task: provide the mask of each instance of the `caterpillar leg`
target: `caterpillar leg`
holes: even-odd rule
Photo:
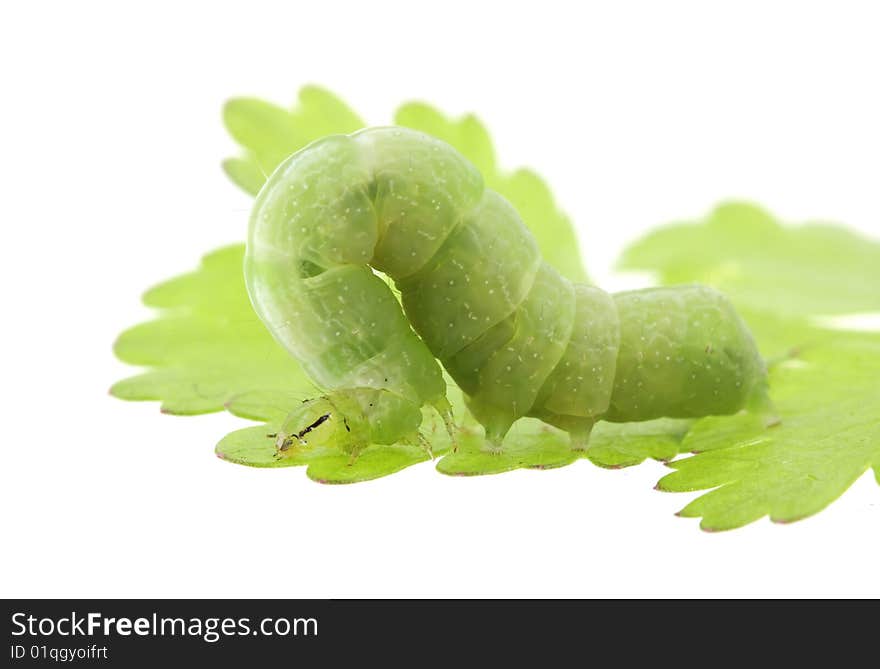
[[[594,417],[562,415],[544,409],[529,414],[539,419],[569,433],[570,437],[571,450],[583,452],[588,450],[591,433],[596,421]]]
[[[424,436],[424,435],[417,431],[413,434],[404,437],[401,441],[406,444],[420,448],[433,460],[434,458],[434,454],[431,446],[428,440]]]
[[[756,385],[752,391],[747,401],[746,410],[761,417],[766,428],[770,428],[778,425],[782,422],[777,410],[769,395],[769,387],[766,381]]]
[[[451,452],[455,454],[458,450],[457,433],[458,428],[455,424],[451,405],[446,397],[442,397],[433,404],[444,423],[445,428],[451,440]],[[422,439],[424,438],[419,435]]]
[[[417,439],[419,444],[433,461],[434,455],[430,444],[426,438],[420,433],[417,433]]]
[[[485,443],[482,450],[493,455],[497,455],[503,452],[503,441],[513,424],[520,416],[510,409],[493,406],[466,395],[466,403],[474,417],[484,426],[485,434]]]
[[[359,445],[351,448],[350,452],[349,450],[350,456],[346,466],[353,466],[362,452],[366,449],[366,445]]]
[[[492,421],[485,425],[485,434],[487,444],[484,450],[493,455],[500,455],[503,451],[503,442],[506,435],[512,425],[512,421],[502,418],[496,421]]]
[[[594,424],[592,422],[581,427],[576,428],[569,431],[570,439],[571,449],[575,451],[587,451],[589,448],[589,440]]]

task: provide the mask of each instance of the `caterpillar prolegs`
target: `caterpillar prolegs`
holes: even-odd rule
[[[543,261],[535,241],[510,203],[484,186],[478,170],[447,143],[405,128],[383,127],[320,139],[290,157],[278,167],[258,194],[251,216],[245,263],[246,284],[255,309],[270,331],[328,394],[294,409],[276,438],[279,457],[302,445],[336,445],[354,456],[369,443],[420,442],[421,406],[432,405],[452,424],[440,362],[465,393],[470,410],[485,429],[490,448],[501,449],[504,437],[517,418],[531,415],[570,433],[573,448],[586,449],[593,424],[600,419],[619,422],[732,413],[766,402],[766,369],[748,330],[726,297],[711,288],[696,285],[638,290],[611,295],[595,287],[569,282]],[[392,278],[401,302],[374,269]]]

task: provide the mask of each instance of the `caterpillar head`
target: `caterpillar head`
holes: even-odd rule
[[[334,405],[326,397],[312,400],[307,400],[290,412],[278,432],[274,436],[275,441],[276,457],[288,457],[296,453],[317,448],[342,446],[347,441],[346,437],[350,431],[346,417],[339,414]]]

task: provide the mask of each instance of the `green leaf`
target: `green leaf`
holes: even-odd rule
[[[261,171],[268,175],[282,160],[307,142],[303,134],[294,125],[291,112],[277,105],[255,98],[237,98],[227,101],[223,109],[223,119],[226,127],[230,134],[255,160]]]
[[[841,495],[854,481],[872,467],[880,468],[880,337],[841,334],[833,344],[810,349],[802,356],[775,366],[770,380],[782,423],[765,431],[760,421],[748,416],[703,419],[687,436],[682,446],[699,454],[670,464],[677,471],[664,477],[657,486],[662,490],[677,491],[715,489],[692,502],[679,513],[685,517],[700,517],[703,530],[724,530],[739,527],[767,515],[777,522],[791,522],[815,514]]]
[[[511,173],[503,171],[496,164],[494,148],[488,132],[476,116],[469,114],[457,119],[450,119],[431,106],[420,102],[411,102],[400,107],[395,116],[395,123],[425,132],[449,143],[475,164],[482,173],[486,186],[498,192],[512,203],[537,240],[544,259],[570,280],[580,282],[586,281],[586,274],[578,248],[578,241],[570,220],[558,207],[547,184],[533,170],[519,169]]]
[[[256,195],[266,180],[266,175],[252,157],[244,158],[229,158],[223,161],[222,167],[227,176],[237,185],[249,194]]]
[[[162,310],[156,319],[137,325],[122,333],[115,343],[114,352],[121,361],[151,368],[148,372],[117,382],[111,389],[113,396],[129,400],[160,400],[164,412],[178,414],[198,414],[222,410],[227,402],[236,395],[257,390],[278,395],[294,393],[302,399],[315,393],[315,389],[296,362],[276,343],[252,309],[245,288],[242,272],[244,245],[235,245],[218,250],[205,256],[199,269],[156,286],[143,295],[145,304]]]
[[[665,225],[627,248],[619,263],[621,269],[654,270],[663,284],[696,282],[712,285],[727,293],[742,309],[764,312],[791,319],[820,315],[847,314],[862,311],[880,311],[880,244],[843,227],[819,222],[785,227],[762,209],[746,203],[726,203],[717,208],[702,222]]]
[[[567,435],[534,419],[524,418],[517,422],[506,439],[504,450],[500,452],[491,452],[483,436],[482,429],[461,430],[459,438],[459,452],[447,454],[437,465],[438,471],[447,475],[462,476],[494,474],[524,468],[549,469],[571,464],[580,458],[580,453],[571,449]]]
[[[504,450],[500,453],[490,452],[479,428],[465,430],[457,453],[449,453],[437,465],[438,471],[450,475],[465,476],[500,473],[521,468],[548,469],[564,466],[584,458],[604,468],[621,468],[639,464],[646,459],[669,460],[678,455],[683,436],[687,433],[688,421],[665,419],[635,423],[618,424],[601,422],[594,428],[589,449],[585,451],[575,451],[570,448],[567,434],[535,419],[525,418],[516,423],[506,441]]]
[[[126,400],[159,400],[165,413],[196,414],[221,410],[232,397],[250,392],[283,394],[293,392],[302,399],[318,392],[297,364],[273,339],[252,310],[242,275],[244,245],[240,244],[206,254],[199,270],[165,282],[145,293],[144,304],[162,310],[156,319],[133,327],[121,334],[113,348],[118,358],[131,364],[152,368],[142,374],[117,382],[111,389],[111,394]],[[333,94],[313,85],[301,88],[297,106],[291,111],[255,98],[238,98],[228,101],[223,110],[224,121],[231,135],[247,150],[243,157],[226,159],[222,166],[231,179],[246,191],[256,193],[277,164],[288,155],[325,134],[352,132],[364,125],[357,115]]]
[[[534,419],[523,419],[515,425],[502,453],[490,453],[481,428],[466,410],[461,390],[447,376],[448,394],[459,430],[457,452],[451,452],[451,443],[437,412],[424,408],[421,431],[431,443],[435,457],[441,457],[436,466],[441,473],[457,476],[496,474],[522,468],[546,469],[565,466],[585,457],[601,467],[616,468],[636,465],[648,458],[668,460],[678,454],[681,441],[690,421],[665,419],[625,424],[599,423],[594,430],[590,448],[587,452],[571,451],[567,434]],[[265,426],[240,430],[227,435],[216,447],[217,456],[230,462],[258,467],[283,467],[308,465],[307,475],[312,479],[327,483],[345,483],[363,481],[383,476],[430,459],[422,450],[409,446],[370,446],[354,461],[334,450],[298,454],[295,458],[275,459],[274,441],[266,436],[274,433],[290,408],[303,399],[296,393],[253,391],[232,397],[226,404],[227,410],[238,416],[267,422]]]
[[[704,222],[672,225],[655,231],[625,250],[621,267],[654,270],[664,283],[700,282],[714,285],[731,295],[755,335],[762,350],[771,357],[770,390],[782,423],[767,429],[759,417],[746,414],[697,420],[680,447],[698,454],[670,464],[676,471],[662,479],[657,488],[670,491],[712,490],[685,507],[680,515],[702,518],[701,527],[710,531],[736,528],[768,515],[777,522],[790,522],[814,514],[832,502],[869,468],[880,469],[880,334],[841,331],[822,327],[815,316],[880,311],[880,244],[839,226],[812,224],[787,227],[756,206],[735,203],[720,206]]]
[[[278,164],[291,154],[313,141],[329,134],[349,133],[364,127],[364,122],[345,103],[328,91],[316,86],[304,86],[299,93],[298,104],[290,110],[256,98],[233,98],[226,103],[223,110],[223,119],[229,133],[246,151],[243,157],[224,160],[223,167],[230,179],[247,192],[255,195]]]
[[[607,468],[619,468],[637,465],[649,458],[662,461],[669,461],[679,454],[683,448],[682,441],[688,431],[692,421],[680,419],[668,419],[664,418],[636,423],[615,423],[601,422],[594,428],[590,441],[590,447],[586,454],[587,458],[596,465]]]

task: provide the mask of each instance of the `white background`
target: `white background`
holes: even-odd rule
[[[475,479],[444,478],[426,464],[375,482],[334,488],[311,483],[300,469],[266,471],[229,465],[212,456],[216,439],[244,422],[225,414],[183,419],[159,414],[157,405],[124,403],[106,395],[110,383],[134,371],[112,359],[111,346],[118,331],[149,316],[137,299],[149,284],[193,268],[202,252],[244,238],[249,199],[225,180],[218,163],[235,149],[220,125],[220,104],[231,95],[252,94],[288,104],[301,84],[315,82],[335,90],[372,123],[388,123],[396,104],[417,97],[453,113],[477,111],[493,133],[504,166],[530,165],[543,174],[576,222],[591,274],[614,288],[609,268],[623,244],[655,224],[701,215],[722,198],[745,197],[761,202],[788,221],[828,218],[880,236],[879,18],[869,2],[517,3],[322,2],[268,3],[6,3],[0,17],[3,337],[0,595],[15,596],[673,596],[880,595],[877,573],[880,490],[869,475],[818,517],[784,527],[763,520],[739,531],[711,535],[672,514],[693,497],[652,491],[665,468],[654,462],[624,471],[603,471],[584,462],[556,471],[526,471]]]

